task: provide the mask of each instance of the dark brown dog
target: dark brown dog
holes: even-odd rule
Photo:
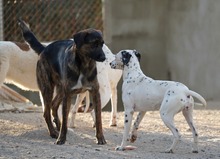
[[[64,40],[56,41],[52,43],[45,47],[38,41],[34,35],[23,21],[19,19],[19,25],[22,31],[25,41],[28,42],[32,49],[39,55],[39,59],[37,65],[37,79],[38,85],[42,95],[44,103],[44,117],[48,127],[49,133],[52,138],[58,138],[56,144],[60,145],[65,143],[66,139],[67,127],[67,121],[71,103],[71,95],[79,93],[89,90],[92,94],[96,117],[96,136],[99,144],[105,144],[106,142],[104,138],[102,129],[101,112],[101,106],[99,90],[99,85],[97,79],[96,61],[104,62],[105,58],[105,55],[102,50],[102,47],[104,42],[102,36],[100,32],[93,29],[89,29],[81,31],[75,34],[73,38],[75,40]],[[58,115],[57,110],[62,101],[62,121],[61,125]],[[59,133],[54,127],[51,120],[51,110],[53,115],[56,126],[59,131]],[[56,91],[56,96],[53,98],[54,91]]]

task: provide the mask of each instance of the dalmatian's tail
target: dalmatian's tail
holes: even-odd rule
[[[191,90],[188,90],[187,94],[196,98],[200,101],[203,105],[204,106],[206,107],[207,105],[206,100],[199,94]],[[199,103],[194,103],[197,105],[202,105]]]

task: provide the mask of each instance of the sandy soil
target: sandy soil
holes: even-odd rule
[[[146,158],[150,159],[163,158],[174,158],[201,159],[220,158],[220,102],[208,102],[208,106],[206,109],[197,107],[194,113],[195,124],[196,124],[199,134],[199,153],[195,154],[191,153],[191,147],[192,137],[187,125],[181,114],[178,114],[175,118],[175,122],[182,136],[182,140],[176,149],[174,154],[167,154],[163,151],[170,146],[172,142],[172,137],[171,133],[163,124],[157,111],[147,113],[140,127],[137,141],[131,145],[138,147],[137,149],[124,151],[123,152],[115,151],[114,148],[121,143],[123,128],[123,112],[118,112],[118,127],[109,127],[110,112],[103,112],[102,114],[104,134],[107,141],[106,145],[96,145],[95,131],[92,127],[92,119],[89,113],[83,114],[78,114],[76,118],[76,129],[69,129],[66,144],[61,146],[54,144],[55,140],[48,135],[47,129],[41,112],[28,112],[19,113],[19,111],[12,112],[8,111],[2,112],[0,114],[0,158],[21,158],[51,158],[55,159],[60,158],[94,159],[113,158]]]

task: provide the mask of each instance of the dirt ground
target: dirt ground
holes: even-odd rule
[[[191,151],[191,147],[192,137],[187,125],[180,112],[175,118],[175,122],[182,136],[182,139],[175,150],[174,154],[170,154],[164,153],[164,150],[170,146],[172,142],[172,136],[170,131],[165,127],[160,118],[158,111],[151,112],[147,112],[140,126],[137,141],[131,145],[138,147],[134,150],[120,151],[115,151],[114,148],[121,143],[123,128],[123,112],[118,112],[118,127],[109,127],[110,112],[104,112],[102,114],[104,135],[107,141],[106,145],[96,145],[95,131],[92,127],[92,119],[89,113],[83,114],[84,113],[77,114],[76,121],[76,128],[68,130],[67,141],[65,145],[54,145],[55,139],[52,139],[48,134],[46,126],[41,111],[12,111],[9,110],[0,112],[0,159],[4,158],[11,159],[42,158],[40,159],[49,158],[57,159],[62,158],[90,159],[117,158],[121,159],[130,158],[146,158],[150,159],[167,158],[172,159],[176,158],[193,159],[211,159],[220,158],[220,102],[208,102],[208,107],[205,109],[197,106],[194,112],[194,119],[199,135],[199,153],[194,155]]]

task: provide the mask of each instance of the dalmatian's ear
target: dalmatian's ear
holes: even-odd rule
[[[139,63],[141,59],[141,54],[135,50],[133,50],[135,54],[138,59]]]
[[[122,51],[122,61],[124,65],[127,65],[130,60],[130,59],[132,55],[125,51]]]

